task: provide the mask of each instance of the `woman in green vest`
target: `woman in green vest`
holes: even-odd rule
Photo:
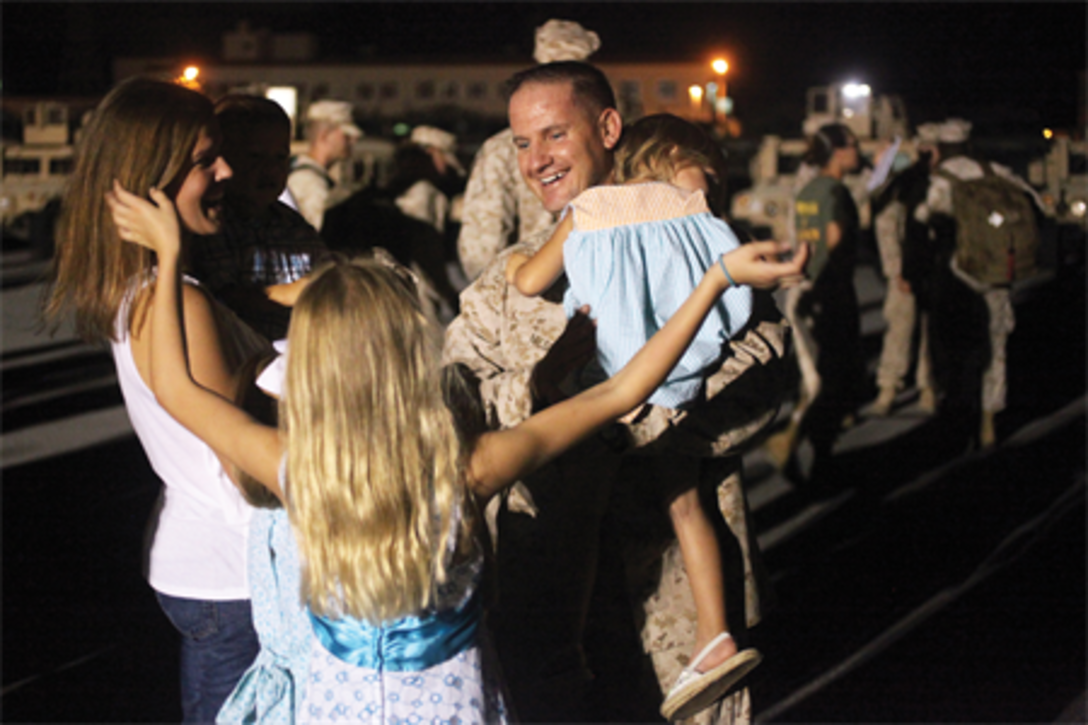
[[[810,354],[819,381],[807,400],[803,396],[790,438],[790,451],[798,440],[807,437],[813,445],[814,457],[808,480],[819,478],[821,483],[834,483],[834,474],[830,471],[832,447],[843,427],[850,424],[854,412],[864,399],[863,385],[866,373],[861,352],[858,302],[853,280],[859,233],[858,207],[842,179],[859,165],[858,142],[853,133],[842,124],[829,124],[820,128],[810,140],[804,161],[819,169],[818,175],[805,185],[796,198],[795,217],[798,244],[807,243],[811,248],[812,257],[807,270],[812,286],[800,295],[795,314],[810,344],[797,346]]]

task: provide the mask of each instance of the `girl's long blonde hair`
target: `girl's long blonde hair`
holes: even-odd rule
[[[68,313],[74,313],[77,334],[89,341],[115,339],[114,321],[124,296],[134,276],[151,268],[153,255],[143,247],[120,241],[104,198],[116,179],[128,191],[145,197],[153,186],[161,188],[173,199],[192,164],[192,153],[201,132],[215,125],[212,102],[202,94],[171,83],[137,77],[118,85],[104,98],[85,127],[77,149],[75,167],[64,196],[56,230],[56,251],[43,311],[45,322],[55,328]]]
[[[331,616],[347,615],[377,623],[424,611],[434,600],[435,585],[446,578],[448,541],[464,552],[471,541],[470,505],[462,478],[464,462],[454,419],[444,401],[436,333],[420,311],[417,294],[396,270],[372,260],[333,263],[319,272],[300,297],[291,318],[285,390],[280,406],[280,424],[287,448],[287,507],[296,532],[303,564],[303,595],[313,612]]]

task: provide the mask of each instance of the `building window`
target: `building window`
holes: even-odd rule
[[[379,92],[381,100],[389,100],[396,99],[399,95],[399,86],[397,82],[393,81],[383,83],[380,87]]]
[[[447,81],[443,83],[441,94],[443,99],[450,100],[456,100],[459,96],[459,85],[457,81]]]
[[[60,175],[69,174],[73,171],[74,165],[74,160],[71,158],[50,159],[49,170],[50,174]]]
[[[486,83],[480,81],[470,82],[467,88],[467,97],[473,100],[479,100],[486,97],[486,90],[487,88]]]
[[[376,91],[374,84],[367,82],[357,84],[356,89],[356,97],[361,100],[368,101],[375,99]]]
[[[41,169],[40,159],[31,159],[14,158],[3,160],[3,170],[5,175],[16,175],[39,174]]]
[[[663,101],[670,102],[677,100],[677,83],[673,80],[658,80],[657,93],[659,99]]]
[[[327,98],[329,94],[329,88],[327,83],[318,83],[313,89],[311,97],[311,100],[319,100]]]
[[[426,100],[433,99],[435,95],[435,81],[427,80],[417,83],[415,92],[416,98]]]

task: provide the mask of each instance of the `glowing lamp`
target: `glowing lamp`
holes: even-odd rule
[[[860,98],[869,96],[871,93],[871,88],[867,84],[851,83],[847,83],[843,88],[843,92],[844,96],[850,99]]]

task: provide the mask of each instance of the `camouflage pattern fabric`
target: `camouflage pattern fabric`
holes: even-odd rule
[[[530,191],[519,171],[512,131],[508,128],[486,140],[478,152],[464,193],[462,224],[458,244],[458,253],[465,276],[470,281],[476,279],[500,251],[512,243],[530,238],[543,229],[552,227],[555,222],[553,215],[545,210],[538,198]]]
[[[790,330],[767,295],[768,309],[758,307],[748,328],[731,343],[732,353],[706,383],[703,403],[692,411],[678,411],[647,405],[636,420],[624,426],[630,455],[680,455],[707,459],[700,468],[704,483],[717,487],[719,508],[735,538],[742,558],[743,596],[740,620],[732,627],[752,627],[760,621],[761,597],[766,582],[742,487],[739,452],[756,443],[776,414],[787,364],[786,347]],[[561,303],[565,277],[542,297],[524,297],[503,278],[507,257],[514,251],[532,254],[550,237],[551,227],[500,253],[477,280],[461,294],[461,314],[447,328],[443,364],[462,363],[476,375],[489,424],[494,428],[508,428],[528,418],[532,411],[528,385],[531,371],[568,324]],[[662,690],[667,691],[693,652],[695,611],[690,587],[674,540],[662,556],[660,548],[655,554],[659,575],[644,601],[643,644],[652,657]],[[698,716],[712,722],[745,722],[751,715],[746,689]],[[516,484],[504,496],[502,505],[531,514],[534,504],[522,486]],[[635,485],[635,481],[623,480],[617,486]]]
[[[917,305],[914,293],[901,290],[896,279],[902,276],[902,241],[906,234],[907,209],[901,201],[890,202],[877,216],[874,227],[880,255],[883,274],[887,281],[886,294],[882,310],[887,325],[883,339],[881,355],[877,372],[877,383],[880,388],[899,389],[910,365],[912,339],[917,318]],[[934,382],[928,346],[928,327],[923,316],[915,380],[918,389],[933,388]]]
[[[1015,317],[1007,288],[994,287],[981,283],[960,269],[954,257],[951,263],[952,272],[970,288],[983,298],[989,312],[989,330],[991,358],[983,377],[982,406],[983,411],[993,413],[999,412],[1005,408],[1007,391],[1006,370],[1006,347],[1008,337],[1015,327]],[[933,175],[930,180],[926,203],[919,206],[915,213],[916,218],[923,223],[928,222],[931,214],[951,214],[953,209],[952,187],[948,179]],[[984,173],[978,161],[966,157],[958,156],[943,161],[938,167],[963,180],[978,178]],[[998,164],[991,164],[995,173],[1015,183],[1031,196],[1037,207],[1042,208],[1037,192],[1007,168]]]

